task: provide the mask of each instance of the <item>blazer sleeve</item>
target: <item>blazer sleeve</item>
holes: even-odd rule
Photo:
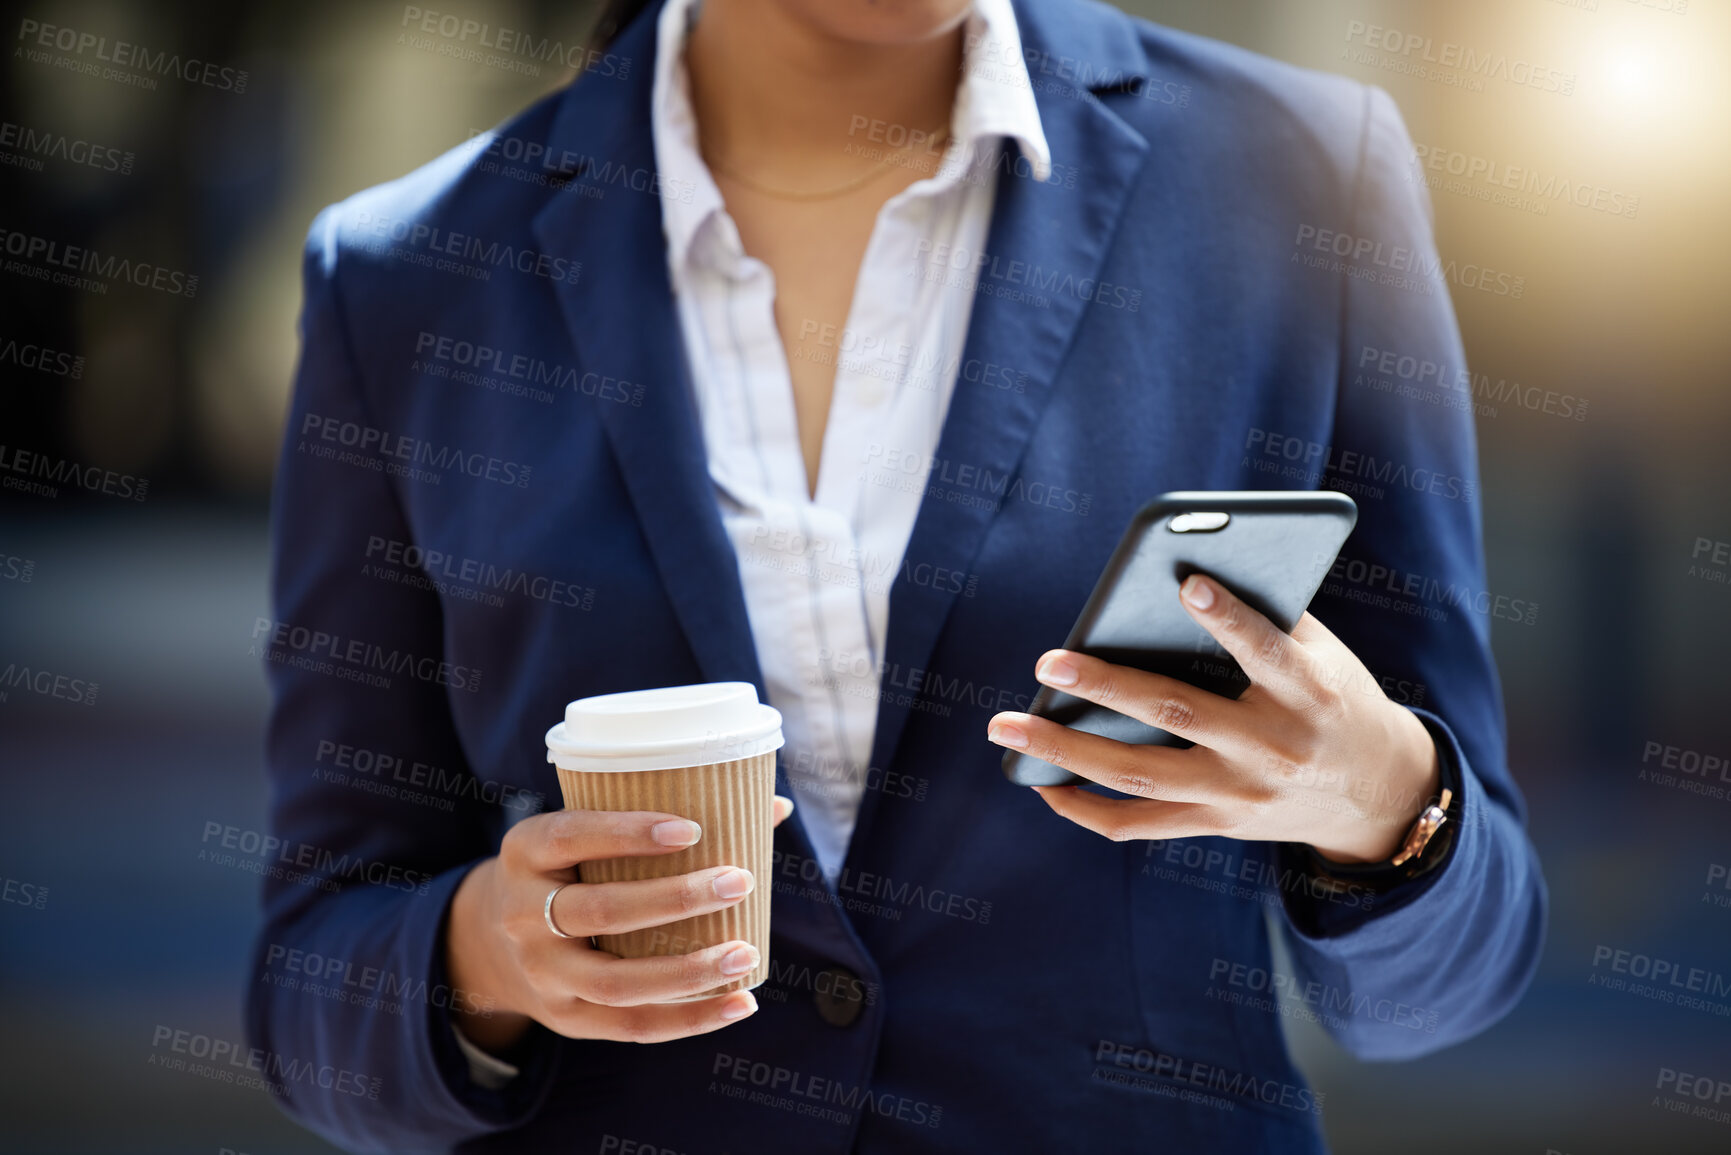
[[[1429,193],[1412,165],[1412,144],[1392,101],[1382,90],[1367,88],[1360,166],[1350,225],[1355,269],[1341,277],[1342,321],[1336,421],[1329,459],[1336,485],[1359,492],[1360,519],[1313,610],[1392,693],[1422,718],[1437,743],[1446,779],[1458,780],[1462,797],[1455,836],[1442,863],[1420,877],[1354,903],[1334,902],[1302,890],[1283,895],[1284,926],[1299,986],[1335,1012],[1321,1017],[1338,1042],[1362,1059],[1402,1059],[1428,1053],[1489,1028],[1516,1004],[1536,969],[1544,937],[1547,896],[1537,857],[1524,828],[1524,804],[1508,770],[1501,691],[1490,644],[1490,628],[1521,630],[1536,620],[1536,605],[1486,585],[1470,381],[1449,294],[1449,283],[1511,299],[1521,291],[1519,281],[1473,265],[1442,265],[1432,235]]]
[[[452,1031],[449,1003],[478,997],[451,990],[443,965],[444,926],[451,896],[469,868],[496,848],[498,810],[472,801],[481,791],[456,788],[450,810],[355,788],[330,774],[333,746],[470,775],[447,697],[475,673],[443,670],[442,619],[435,595],[361,576],[369,537],[413,540],[391,479],[365,467],[320,456],[319,423],[335,419],[374,427],[351,352],[337,279],[339,206],[320,214],[305,254],[301,353],[273,500],[273,618],[254,627],[273,693],[266,747],[271,834],[279,843],[264,881],[264,920],[255,945],[247,1014],[251,1042],[283,1108],[301,1123],[347,1149],[365,1151],[443,1149],[474,1135],[518,1125],[533,1112],[550,1079],[550,1036],[538,1039],[521,1078],[494,1092],[473,1083]],[[412,655],[423,677],[394,671],[388,689],[352,680],[353,667],[337,657],[361,652]]]

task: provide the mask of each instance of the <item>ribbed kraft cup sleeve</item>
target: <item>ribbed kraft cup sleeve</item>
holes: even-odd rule
[[[693,997],[707,998],[760,985],[768,975],[775,766],[774,751],[734,761],[663,770],[585,772],[557,769],[566,808],[605,811],[657,811],[688,818],[702,826],[703,836],[695,846],[667,855],[585,861],[578,866],[582,883],[599,883],[660,878],[723,865],[746,868],[755,878],[755,889],[743,900],[722,910],[624,934],[596,936],[597,947],[626,958],[678,955],[738,939],[755,945],[761,957],[757,967],[740,978]]]

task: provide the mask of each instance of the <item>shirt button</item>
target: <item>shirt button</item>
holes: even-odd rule
[[[856,974],[846,968],[835,966],[820,972],[814,978],[814,1003],[821,1018],[830,1025],[840,1028],[850,1027],[859,1017],[864,1007],[865,985]]]

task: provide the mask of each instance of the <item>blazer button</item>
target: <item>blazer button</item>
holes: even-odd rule
[[[819,1014],[827,1023],[839,1028],[850,1027],[859,1017],[864,1007],[865,985],[851,970],[837,966],[819,972],[814,979],[814,1003]]]

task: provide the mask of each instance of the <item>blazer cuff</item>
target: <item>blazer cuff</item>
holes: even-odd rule
[[[425,1051],[435,1068],[437,1077],[453,1107],[470,1116],[476,1127],[490,1131],[510,1129],[526,1123],[538,1109],[553,1081],[557,1055],[557,1037],[538,1024],[531,1025],[529,1034],[513,1052],[510,1064],[485,1054],[459,1035],[449,999],[429,999],[424,1017]],[[433,926],[422,929],[429,989],[456,992],[451,986],[446,961],[446,940],[450,904],[458,885],[476,863],[472,862],[448,872],[433,883],[445,891],[438,899],[438,918],[426,920]],[[502,1068],[512,1071],[511,1077],[501,1079]],[[469,1057],[471,1052],[486,1062],[478,1064]]]

